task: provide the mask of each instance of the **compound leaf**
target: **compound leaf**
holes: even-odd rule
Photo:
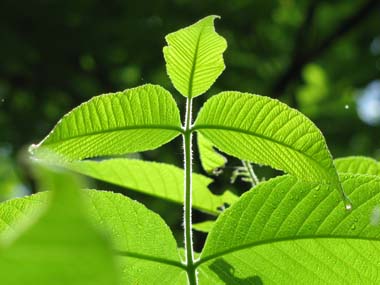
[[[83,211],[78,191],[78,185],[72,177],[61,173],[53,175],[45,173],[42,177],[49,182],[52,191],[51,199],[40,199],[44,194],[26,198],[11,200],[0,204],[0,230],[1,236],[0,253],[1,283],[9,285],[31,284],[48,285],[54,284],[89,285],[99,285],[118,284],[118,275],[116,261],[110,244],[92,225]],[[33,203],[36,209],[33,213],[26,211]]]
[[[117,260],[117,264],[121,273],[121,284],[186,284],[186,275],[180,260],[175,240],[169,228],[161,218],[141,204],[122,195],[110,192],[87,190],[82,192],[86,211],[93,224],[107,233],[112,243],[114,256]],[[33,195],[25,198],[13,200],[0,204],[0,235],[10,231],[19,221],[24,216],[29,216],[47,202],[51,194],[48,192]],[[93,261],[84,261],[79,256],[82,252],[70,253],[81,262],[81,266],[92,270]],[[85,239],[79,248],[75,246],[75,250],[91,250]],[[66,227],[56,233],[61,233],[66,231],[67,235],[74,235],[78,229],[68,231]],[[84,282],[78,284],[102,284],[104,283],[90,283],[97,275],[88,279],[88,283]],[[70,266],[73,271],[78,270],[72,265],[78,263],[68,263],[63,266]],[[66,206],[66,216],[71,212],[71,206]],[[57,220],[56,227],[60,227],[61,223]],[[54,281],[48,284],[56,284],[56,274]],[[24,255],[29,255],[31,251],[26,251]],[[61,284],[77,284],[67,282]],[[45,237],[50,242],[50,237]],[[94,239],[90,237],[88,242]],[[35,250],[41,250],[38,246]],[[41,267],[44,271],[46,267]]]
[[[337,189],[341,190],[338,176],[324,138],[318,128],[308,119],[299,112],[276,100],[261,96],[237,92],[223,92],[208,100],[201,110],[193,128],[203,135],[222,151],[243,160],[270,166],[287,172],[308,181],[319,181],[333,184]]]
[[[352,157],[347,157],[336,159],[335,158],[334,163],[338,171],[338,172],[342,173],[363,174],[380,176],[380,162],[379,162],[372,158],[361,156],[350,156]]]
[[[65,160],[75,160],[99,156],[123,154],[154,149],[171,140],[181,133],[181,125],[179,111],[174,100],[168,91],[159,86],[147,84],[139,87],[119,92],[97,96],[66,114],[58,123],[51,132],[39,145],[32,148],[35,153],[42,149],[61,155]]]
[[[378,257],[380,253],[380,233],[379,218],[373,219],[374,210],[380,202],[380,179],[374,176],[342,174],[341,179],[343,188],[353,201],[353,211],[346,211],[340,202],[340,196],[330,185],[302,181],[290,176],[282,176],[263,183],[245,194],[219,217],[208,236],[199,264],[200,280],[206,284],[364,284],[377,284],[379,280],[379,270]]]
[[[217,152],[214,148],[213,144],[202,135],[199,132],[197,135],[197,142],[201,163],[201,164],[203,168],[207,173],[214,174],[218,175],[227,162],[227,159],[221,154]]]
[[[183,203],[183,180],[184,174],[182,169],[168,164],[130,159],[110,159],[101,161],[86,161],[76,162],[66,165],[71,169],[88,176],[136,191],[151,195],[177,203]],[[213,180],[200,174],[193,174],[193,207],[198,209],[215,215],[219,213],[218,208],[222,206],[226,203],[231,205],[237,198],[232,192],[227,191],[221,195],[214,195],[207,187]]]
[[[214,27],[214,21],[217,16],[209,16],[188,27],[181,29],[166,36],[168,46],[164,47],[163,51],[166,62],[167,72],[174,86],[183,96],[191,98],[198,96],[207,91],[223,71],[225,67],[222,55],[227,48],[227,44],[224,38],[217,34]]]

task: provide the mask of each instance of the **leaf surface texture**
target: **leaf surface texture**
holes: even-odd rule
[[[226,40],[215,32],[214,23],[216,16],[209,16],[188,27],[181,29],[166,36],[167,45],[163,50],[166,63],[167,72],[174,86],[183,96],[191,98],[201,95],[208,90],[225,68],[222,54],[226,50],[227,46]]]
[[[261,96],[237,92],[223,92],[208,100],[201,110],[193,128],[203,135],[222,151],[243,160],[270,166],[287,172],[307,181],[319,181],[333,184],[340,190],[339,179],[324,138],[320,131],[312,122],[299,112],[276,100]]]
[[[291,176],[282,176],[261,184],[248,192],[238,201],[220,216],[209,234],[201,257],[200,274],[203,284],[375,284],[380,281],[380,267],[378,261],[380,250],[380,228],[378,223],[373,223],[372,219],[374,208],[380,203],[380,179],[364,175],[356,175],[342,174],[341,178],[344,190],[350,195],[354,207],[352,211],[346,211],[337,191],[328,185],[301,181]]]
[[[141,204],[122,195],[110,192],[87,190],[83,192],[86,212],[94,225],[105,232],[112,243],[114,256],[117,256],[117,264],[121,273],[121,284],[186,284],[186,275],[183,269],[179,267],[180,259],[177,249],[176,242],[169,228],[161,218]],[[0,234],[8,232],[17,224],[22,216],[26,216],[38,211],[39,207],[45,203],[49,197],[50,193],[39,193],[26,198],[18,199],[0,204]],[[87,268],[91,262],[83,263]],[[57,227],[61,224],[57,223]]]
[[[352,157],[347,157],[335,159],[334,162],[337,169],[340,173],[365,174],[370,175],[380,176],[380,162],[379,162],[372,158],[361,156],[350,156]]]
[[[96,161],[84,161],[68,164],[69,168],[85,175],[130,189],[177,203],[183,203],[183,190],[184,192],[183,180],[184,174],[182,169],[168,164],[130,159],[111,159],[98,162]],[[231,205],[238,197],[231,192],[226,190],[222,195],[214,195],[207,187],[213,180],[200,174],[193,173],[193,207],[195,208],[215,215],[219,213],[218,208],[225,203]]]
[[[77,107],[63,117],[48,136],[42,141],[34,151],[38,153],[41,148],[60,155],[66,160],[76,160],[100,156],[117,155],[154,149],[170,141],[181,133],[181,125],[179,111],[175,102],[169,92],[159,86],[147,84],[139,87],[119,92],[97,96]]]

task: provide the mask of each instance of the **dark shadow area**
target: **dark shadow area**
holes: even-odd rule
[[[209,265],[209,268],[218,275],[219,278],[225,282],[225,284],[232,285],[237,284],[258,285],[262,285],[264,284],[261,278],[257,275],[251,276],[244,278],[240,278],[235,276],[235,268],[230,264],[223,259],[216,259],[214,262]]]

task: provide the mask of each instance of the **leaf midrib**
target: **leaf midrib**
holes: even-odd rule
[[[216,125],[212,125],[196,124],[192,129],[192,131],[197,131],[202,129],[217,130],[224,130],[229,131],[246,134],[248,135],[257,137],[282,146],[290,149],[308,158],[316,163],[318,165],[323,167],[320,168],[324,171],[325,168],[314,158],[311,156],[299,150],[294,148],[290,145],[285,144],[280,141],[275,140],[267,136],[262,135],[251,131],[233,127],[227,126]]]
[[[52,140],[50,143],[49,138],[55,133],[51,133],[45,140],[40,143],[40,145],[50,145],[63,142],[81,138],[90,136],[97,135],[114,132],[131,130],[140,129],[159,129],[166,130],[177,131],[182,134],[185,131],[180,127],[173,126],[169,125],[165,125],[153,124],[151,125],[143,125],[131,126],[127,126],[116,128],[107,129],[107,130],[96,131],[89,133],[77,135],[72,136],[67,138],[63,138],[58,140]]]
[[[193,55],[192,65],[190,73],[188,89],[188,98],[190,99],[192,98],[193,84],[194,77],[197,60],[199,49],[199,45],[201,37],[205,27],[205,26],[204,22],[198,36],[195,48],[194,57]]]
[[[187,269],[186,265],[178,261],[148,255],[133,252],[122,250],[116,250],[114,251],[117,256],[128,257],[145,260],[168,265],[181,268],[181,269],[186,271]]]
[[[380,240],[379,238],[369,237],[346,236],[342,235],[333,235],[335,236],[327,235],[321,235],[317,236],[309,235],[311,236],[293,237],[280,238],[258,241],[256,241],[242,245],[238,246],[207,256],[204,258],[200,257],[195,263],[196,268],[197,267],[206,262],[219,257],[238,251],[247,249],[258,246],[274,244],[282,242],[292,241],[305,240],[333,239],[356,240],[375,241],[379,242]]]

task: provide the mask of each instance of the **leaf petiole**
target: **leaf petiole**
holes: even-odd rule
[[[184,153],[184,176],[185,181],[184,194],[184,235],[186,258],[186,263],[188,280],[190,285],[197,285],[196,269],[194,266],[194,254],[192,236],[192,211],[191,213],[192,205],[192,133],[191,129],[192,111],[192,99],[188,97],[186,103],[185,126],[185,130],[183,135]]]

